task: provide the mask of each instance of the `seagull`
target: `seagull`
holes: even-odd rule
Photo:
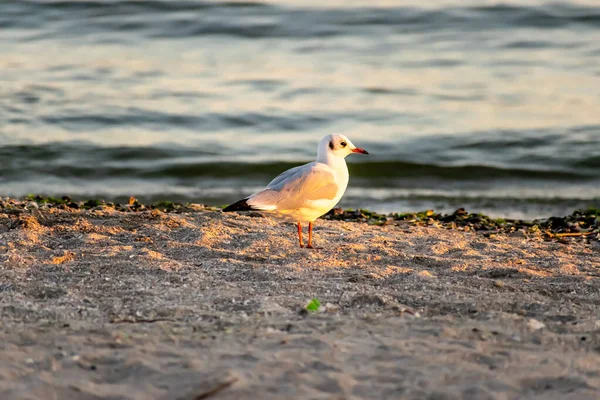
[[[308,223],[308,241],[307,248],[314,249],[312,242],[312,236],[313,224],[315,220],[329,211],[338,203],[346,190],[349,178],[345,157],[352,153],[369,154],[366,150],[355,146],[346,136],[339,134],[331,134],[322,138],[318,146],[317,157],[315,161],[287,170],[276,177],[262,190],[234,203],[223,209],[223,212],[244,211],[263,211],[297,224],[300,247],[304,247],[302,232],[302,224]]]

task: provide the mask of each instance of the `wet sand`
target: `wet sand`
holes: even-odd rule
[[[298,248],[294,226],[267,218],[205,210],[181,214],[152,211],[128,213],[100,206],[90,210],[36,210],[19,213],[0,212],[0,399],[387,399],[597,399],[600,389],[600,242],[579,240],[562,242],[504,232],[489,238],[478,232],[402,223],[380,226],[344,221],[317,221],[315,243],[323,248],[317,251]],[[323,304],[319,312],[306,312],[305,305],[315,296]]]

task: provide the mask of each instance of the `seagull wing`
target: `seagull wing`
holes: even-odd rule
[[[252,208],[262,210],[295,210],[310,205],[310,202],[321,200],[333,200],[337,195],[340,186],[336,183],[335,175],[328,166],[321,163],[314,162],[305,165],[290,169],[277,177],[268,185],[266,189],[251,196],[247,201]]]

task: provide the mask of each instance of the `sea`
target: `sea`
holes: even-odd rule
[[[223,205],[252,194],[285,169],[314,160],[318,141],[326,134],[342,132],[371,155],[349,155],[350,183],[339,207],[368,209],[384,213],[427,210],[450,213],[459,207],[501,218],[535,218],[566,215],[578,208],[600,207],[600,0],[543,1],[431,0],[297,0],[231,1],[189,0],[148,1],[134,0],[4,0],[0,2],[0,196],[49,195],[124,201],[132,195],[145,202],[165,200]]]

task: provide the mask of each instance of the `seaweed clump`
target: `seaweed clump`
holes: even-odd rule
[[[433,210],[427,210],[414,213],[402,213],[380,214],[360,209],[353,209],[343,210],[338,208],[331,211],[322,218],[333,220],[364,222],[375,225],[400,224],[419,226],[434,226],[443,228],[482,232],[487,236],[492,236],[501,233],[517,234],[524,236],[543,236],[547,238],[562,239],[573,237],[600,238],[600,209],[591,208],[584,210],[575,210],[572,214],[562,217],[551,217],[547,219],[525,220],[499,218],[495,219],[480,213],[469,213],[463,208],[459,208],[451,214],[445,214],[437,213]]]
[[[127,202],[117,203],[106,201],[102,199],[74,200],[69,196],[55,197],[30,194],[21,200],[6,197],[0,199],[0,211],[11,214],[19,214],[26,211],[35,209],[42,210],[49,210],[54,209],[71,211],[80,210],[102,210],[111,209],[121,212],[138,212],[156,209],[165,212],[185,212],[196,211],[199,209],[217,209],[197,204],[187,203],[181,203],[169,201],[159,201],[149,204],[143,204],[136,198],[132,196]]]

